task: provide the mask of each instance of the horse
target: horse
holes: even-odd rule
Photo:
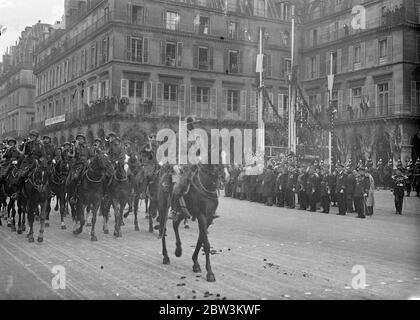
[[[29,174],[26,180],[24,181],[23,194],[24,207],[28,218],[30,230],[29,229],[28,240],[30,243],[34,242],[33,231],[33,226],[36,212],[38,211],[38,206],[40,206],[40,221],[41,225],[37,241],[42,244],[44,238],[44,234],[47,202],[50,195],[50,191],[48,183],[48,179],[47,168],[37,160],[35,162],[35,167]]]
[[[67,203],[66,198],[66,180],[70,170],[70,162],[66,160],[62,159],[57,162],[53,164],[51,172],[49,176],[49,183],[51,190],[56,196],[57,202],[55,207],[59,206],[61,221],[61,229],[66,231],[66,225],[64,221],[64,217],[66,216]],[[51,207],[47,204],[47,219],[49,216],[48,207]],[[59,211],[56,208],[55,211]]]
[[[72,203],[71,201],[72,214],[76,224],[73,233],[74,235],[78,235],[83,231],[83,227],[85,223],[85,218],[84,214],[86,207],[90,207],[92,214],[91,241],[96,241],[98,240],[95,233],[96,218],[98,210],[101,204],[103,193],[103,185],[105,169],[105,165],[103,157],[97,153],[91,160],[86,169],[82,173],[80,185],[76,187],[74,194],[76,201]],[[77,224],[81,224],[77,229]]]
[[[127,173],[123,164],[118,161],[115,165],[112,175],[108,178],[107,185],[103,205],[101,208],[101,212],[104,219],[104,231],[108,229],[107,225],[109,217],[109,211],[112,204],[114,211],[115,220],[114,235],[116,237],[122,237],[121,225],[123,225],[123,217],[124,209],[129,200],[130,192],[130,185]]]
[[[135,170],[132,171],[129,179],[130,181],[130,189],[134,195],[133,195],[131,200],[133,201],[132,205],[133,207],[134,219],[134,223],[135,231],[139,231],[138,218],[138,209],[140,200],[145,200],[146,196],[145,197],[146,191],[146,181],[144,167],[143,165],[138,164]],[[128,218],[130,210],[124,214],[124,218]]]
[[[9,198],[9,202],[7,205],[7,216],[12,218],[8,222],[8,226],[11,227],[11,232],[16,232],[16,227],[15,218],[16,212],[15,205],[17,205],[18,211],[18,228],[17,233],[20,234],[26,230],[25,223],[25,216],[23,208],[23,200],[21,195],[17,194],[18,171],[17,162],[13,162],[12,167],[9,171],[6,178],[3,183],[3,187],[5,196]],[[17,195],[16,199],[14,195]]]
[[[153,219],[157,216],[158,212],[158,205],[159,203],[158,198],[159,176],[159,166],[151,163],[144,166],[144,173],[145,193],[145,197],[149,198],[149,210],[148,214],[149,224],[149,233],[153,233],[154,228],[153,227]]]
[[[199,235],[194,252],[192,256],[193,264],[193,272],[197,273],[201,273],[201,268],[198,262],[198,255],[202,246],[204,249],[206,260],[206,266],[207,274],[206,278],[208,282],[215,282],[215,277],[210,262],[210,245],[207,233],[208,228],[213,222],[214,216],[218,206],[218,195],[219,165],[207,165],[200,164],[192,166],[188,178],[188,183],[185,189],[182,193],[182,197],[179,199],[182,211],[177,218],[173,220],[173,227],[176,238],[176,244],[175,257],[182,257],[182,246],[179,231],[179,225],[187,216],[191,215],[193,219],[198,221],[199,231]],[[167,214],[166,207],[162,204],[165,202],[159,199],[164,208],[160,213],[160,218],[161,224],[165,223]],[[164,257],[164,263],[169,260]],[[164,188],[159,185],[159,189]],[[160,230],[164,230],[163,225]],[[225,169],[226,176],[228,174]]]

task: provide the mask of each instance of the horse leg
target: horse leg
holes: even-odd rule
[[[134,223],[135,231],[139,231],[138,218],[138,209],[139,205],[140,197],[138,193],[136,193],[133,201],[134,211]]]
[[[12,203],[11,212],[11,223],[10,228],[11,226],[11,232],[16,232],[16,223],[15,219],[16,213],[15,204],[15,200],[12,200],[11,203]]]
[[[206,258],[207,282],[216,282],[215,277],[212,271],[210,261],[210,245],[207,234],[208,224],[207,226],[207,221],[206,217],[202,214],[198,217],[199,231],[200,235],[199,236],[202,240],[204,250]]]
[[[179,226],[181,219],[176,219],[178,220],[173,220],[173,227],[176,239],[176,245],[175,256],[179,258],[180,257],[182,256],[182,245],[179,233]]]
[[[49,213],[48,212],[47,208],[50,203],[50,199],[45,200],[47,201],[41,203],[40,208],[40,222],[41,226],[39,232],[38,239],[36,240],[40,243],[44,242],[43,241],[44,235],[44,229],[46,226],[46,218]]]
[[[18,214],[18,229],[17,233],[20,234],[22,234],[22,211],[19,205],[19,201],[15,201],[17,202]]]
[[[14,199],[10,198],[9,201],[7,208],[7,227],[11,227],[12,223],[11,219],[10,216],[11,218],[11,213],[12,209],[14,206]]]
[[[65,193],[61,191],[59,195],[57,195],[57,204],[59,203],[60,216],[61,220],[61,228],[62,230],[66,230],[66,225],[64,221],[65,213],[65,208],[66,204],[65,199]]]
[[[51,204],[52,198],[48,198],[45,203],[45,208],[46,212],[45,217],[45,227],[49,227],[50,226],[49,222],[49,218],[51,210]]]
[[[109,217],[108,213],[109,209],[108,207],[107,209],[108,203],[104,198],[102,202],[101,200],[100,209],[100,211],[103,218],[103,230],[104,234],[109,234],[108,223]]]
[[[98,208],[99,210],[99,205],[98,200],[92,208],[92,218],[91,235],[91,241],[98,241],[98,240],[95,234],[95,228],[97,216]]]
[[[150,207],[149,204],[149,200],[146,196],[145,201],[145,213],[146,213],[145,217],[147,220],[148,216],[150,209],[149,211]]]
[[[118,237],[122,237],[121,229],[120,212],[120,205],[117,200],[112,200],[112,204],[114,211],[115,222],[114,229],[114,236],[118,238]]]
[[[60,208],[61,206],[60,199],[61,195],[56,195],[56,204],[54,210],[56,212],[60,211],[59,210],[59,206]],[[60,203],[60,206],[59,205]]]
[[[87,227],[91,227],[92,225],[92,211],[91,204],[89,204],[86,209],[86,219],[87,223],[86,225]]]
[[[34,242],[33,231],[33,227],[35,216],[35,209],[34,209],[32,204],[30,203],[26,205],[27,212],[29,225],[28,241],[29,243],[33,243]]]
[[[85,207],[81,202],[82,201],[78,200],[75,206],[77,216],[77,220],[80,224],[80,227],[73,231],[73,234],[76,235],[82,233],[84,224],[85,224],[85,219],[84,215]]]

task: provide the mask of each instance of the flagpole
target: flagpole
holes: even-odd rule
[[[291,48],[291,72],[289,76],[289,122],[288,130],[289,136],[289,141],[288,145],[290,152],[296,155],[296,133],[295,110],[295,101],[294,94],[292,86],[293,74],[294,58],[295,24],[295,6],[291,6],[292,13],[291,11],[292,23]]]
[[[260,141],[257,145],[258,150],[256,151],[264,155],[265,149],[265,131],[263,117],[263,90],[264,86],[263,71],[263,29],[264,28],[260,27],[259,51],[259,78],[260,88],[258,102],[258,122],[259,136],[257,135],[257,141]]]
[[[329,172],[332,173],[332,123],[330,124],[329,137],[329,142],[328,146],[329,150]],[[329,85],[329,106],[331,109],[333,82]],[[333,53],[331,50],[330,57],[330,74],[332,77],[333,73]],[[335,116],[332,114],[331,117]],[[332,78],[330,81],[333,81]],[[329,120],[332,121],[332,119]],[[332,108],[331,111],[332,112]]]

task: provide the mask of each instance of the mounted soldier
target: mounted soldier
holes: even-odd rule
[[[9,173],[13,166],[13,164],[17,166],[19,161],[21,157],[21,153],[18,150],[16,144],[17,146],[17,140],[11,137],[7,138],[7,144],[5,153],[1,156],[4,161],[3,165],[2,163],[2,168],[0,177],[0,181],[7,177]]]
[[[47,135],[44,135],[42,138],[42,143],[44,147],[46,156],[46,162],[47,166],[50,171],[53,163],[54,158],[55,159],[57,151],[56,148],[52,145],[51,141],[51,137]]]
[[[36,130],[32,130],[29,134],[29,139],[24,141],[22,146],[22,150],[17,149],[24,157],[19,167],[18,175],[18,179],[17,186],[19,191],[17,192],[22,194],[24,183],[27,177],[32,170],[36,167],[37,163],[43,167],[46,167],[46,155],[45,150],[43,145],[39,139],[39,134]],[[17,196],[16,194],[13,196]]]
[[[120,139],[114,132],[111,132],[107,134],[108,146],[107,154],[115,169],[117,164],[123,166],[124,166],[125,156],[124,149]]]
[[[71,188],[80,185],[81,180],[83,172],[87,168],[89,160],[94,156],[92,151],[86,143],[86,136],[82,133],[76,134],[76,142],[73,146],[73,150],[68,155],[74,159],[74,163],[66,182],[66,186]],[[76,200],[74,197],[70,200],[74,201]]]

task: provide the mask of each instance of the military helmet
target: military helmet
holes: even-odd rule
[[[31,130],[29,133],[30,136],[34,136],[39,137],[39,132],[35,130]]]
[[[79,137],[83,137],[84,139],[85,140],[86,140],[86,136],[82,133],[78,133],[75,138],[76,138],[76,141]]]
[[[97,142],[102,143],[102,140],[99,138],[95,138],[93,142],[96,143]]]
[[[51,137],[48,135],[44,135],[43,134],[42,139],[49,138],[47,139],[51,140]]]
[[[117,135],[115,132],[109,132],[107,135],[107,137],[115,137],[116,139]]]
[[[67,145],[70,146],[71,146],[71,143],[69,141],[65,141],[63,144],[63,147]]]
[[[16,145],[17,141],[16,139],[12,137],[8,137],[7,139],[6,137],[7,144],[12,141],[16,142],[15,143]]]

